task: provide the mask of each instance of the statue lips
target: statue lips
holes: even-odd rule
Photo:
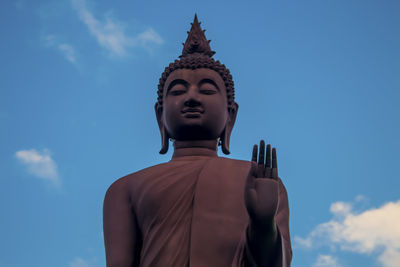
[[[184,108],[182,111],[183,116],[186,118],[199,118],[202,116],[200,115],[204,113],[204,110],[199,108]]]

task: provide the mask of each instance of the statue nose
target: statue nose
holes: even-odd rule
[[[198,101],[199,100],[191,97],[190,97],[185,101],[184,105],[185,103],[185,106],[192,107],[200,106],[202,104]]]
[[[201,105],[200,99],[199,98],[199,94],[197,92],[197,88],[192,87],[188,89],[187,98],[185,101],[185,106],[189,106],[192,107]]]

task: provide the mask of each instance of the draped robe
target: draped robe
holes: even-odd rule
[[[136,172],[120,179],[111,186],[106,195],[104,209],[104,229],[107,257],[117,258],[116,254],[121,254],[123,258],[129,257],[130,266],[190,267],[257,266],[249,249],[246,231],[249,219],[244,203],[244,192],[245,182],[250,166],[250,162],[218,157],[215,151],[211,152],[206,149],[199,148],[197,154],[193,155],[176,150],[171,161]],[[279,266],[290,266],[292,256],[289,232],[289,213],[286,189],[279,178],[279,200],[278,209],[275,219],[278,230],[278,241],[282,251],[277,256]],[[124,242],[129,245],[128,255],[122,255]],[[128,223],[121,221],[130,219]]]

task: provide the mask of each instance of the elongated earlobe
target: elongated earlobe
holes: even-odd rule
[[[166,131],[164,126],[163,125],[160,129],[161,137],[161,150],[158,152],[161,154],[166,154],[169,148],[169,137],[167,131]]]
[[[161,149],[158,153],[163,154],[167,153],[167,152],[169,148],[169,136],[167,131],[163,123],[162,118],[162,106],[160,106],[158,102],[155,105],[155,110],[157,121],[159,127],[161,138]]]
[[[220,137],[220,142],[221,148],[223,153],[227,155],[230,154],[229,145],[230,147],[230,136],[235,122],[238,109],[238,104],[234,101],[232,105],[229,109],[228,112],[229,112],[229,116],[228,121]]]
[[[228,134],[227,128],[226,126],[221,135],[220,143],[221,147],[223,153],[227,155],[230,154],[229,147],[230,138],[230,134]]]

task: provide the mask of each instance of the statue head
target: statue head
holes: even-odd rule
[[[161,76],[158,87],[158,98],[155,106],[155,110],[162,140],[161,154],[165,154],[168,150],[170,138],[178,141],[219,140],[218,144],[221,145],[223,153],[229,154],[229,147],[230,135],[234,125],[238,108],[238,104],[234,100],[234,84],[229,70],[222,64],[211,57],[216,53],[211,50],[209,43],[195,15],[194,21],[183,48],[181,56],[167,67]]]

